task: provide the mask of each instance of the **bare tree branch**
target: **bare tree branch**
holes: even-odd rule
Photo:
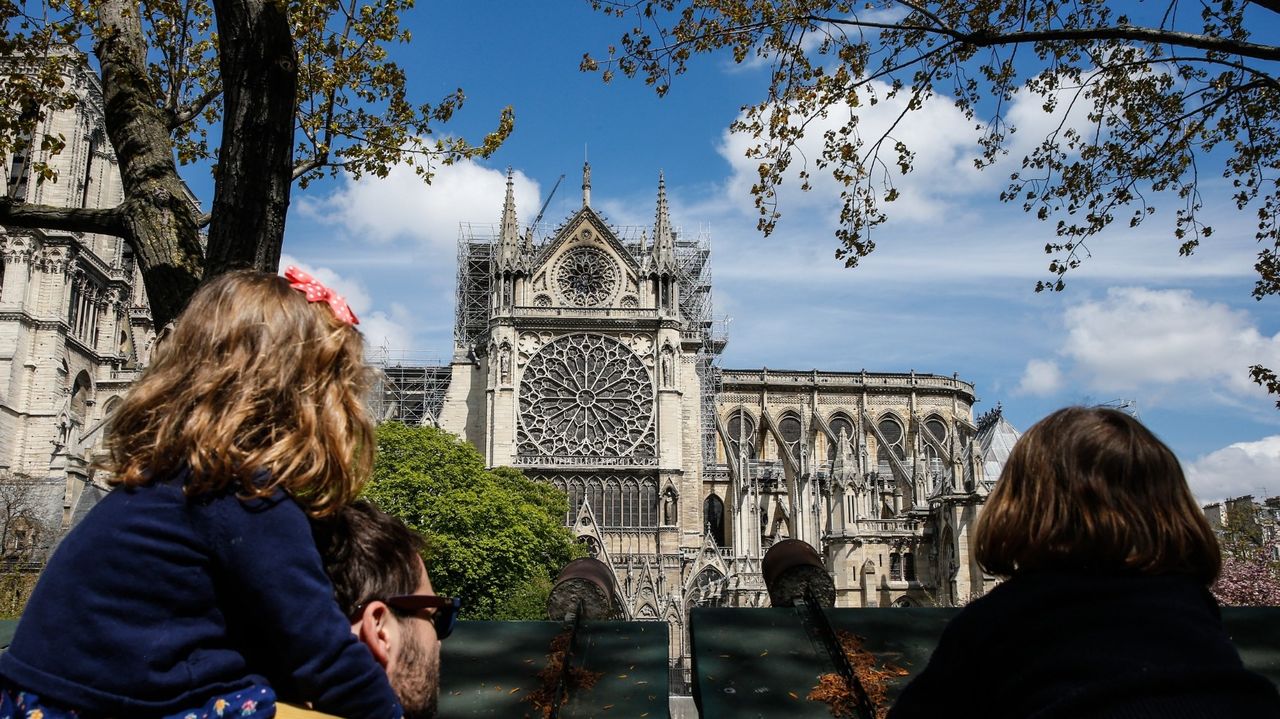
[[[1005,33],[988,31],[966,32],[942,25],[929,26],[890,24],[888,29],[901,29],[920,30],[950,37],[960,42],[977,47],[986,47],[1038,42],[1066,42],[1082,40],[1124,40],[1189,47],[1266,60],[1280,60],[1280,47],[1214,37],[1172,30],[1123,25],[1110,27],[1048,29]],[[853,18],[838,18],[816,15],[809,15],[802,18],[807,21],[860,27],[885,28],[885,23],[870,23]]]
[[[15,201],[9,198],[0,198],[0,225],[15,228],[43,229],[63,231],[95,233],[119,236],[125,233],[122,207],[101,209],[71,208],[29,204]]]
[[[327,153],[324,155],[316,155],[298,163],[296,163],[292,172],[292,179],[296,179],[314,170],[327,165],[328,163]]]
[[[173,130],[196,118],[213,100],[221,94],[222,90],[220,83],[216,83],[213,87],[191,103],[185,107],[172,113],[169,122],[169,129]]]

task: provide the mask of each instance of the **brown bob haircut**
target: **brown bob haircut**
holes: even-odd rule
[[[1220,572],[1221,558],[1217,540],[1189,489],[1179,463],[1170,449],[1133,417],[1113,409],[1072,407],[1058,410],[1031,427],[1016,444],[977,521],[974,534],[976,560],[987,571],[1000,577],[1045,568],[1106,572],[1191,575],[1208,585]]]
[[[354,500],[371,472],[375,442],[373,423],[364,404],[372,373],[363,360],[363,342],[358,330],[336,318],[326,302],[310,303],[281,276],[244,270],[221,275],[204,284],[195,294],[167,338],[158,345],[150,365],[111,418],[108,429],[109,469],[116,485],[135,486],[191,469],[185,490],[191,495],[233,488],[243,496],[267,496],[277,488],[286,489],[312,516],[325,516]]]

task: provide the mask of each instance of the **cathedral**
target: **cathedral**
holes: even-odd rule
[[[155,334],[140,272],[127,244],[119,238],[88,233],[0,228],[0,462],[0,534],[4,558],[38,561],[64,529],[101,497],[106,488],[93,477],[92,455],[100,449],[106,417],[145,365]],[[67,109],[48,109],[39,123],[0,164],[7,201],[66,207],[101,208],[117,206],[123,198],[116,158],[105,132],[100,82],[84,61],[64,64],[66,86],[73,88],[79,101]],[[54,156],[32,138],[62,135],[67,146]],[[36,181],[32,169],[39,162],[47,162],[56,173],[56,180]]]
[[[615,227],[591,205],[590,167],[584,170],[582,207],[544,238],[518,223],[510,176],[500,224],[488,237],[464,226],[459,248],[456,348],[440,403],[417,414],[479,447],[489,466],[511,466],[567,492],[570,508],[565,522],[591,553],[612,567],[627,618],[670,622],[673,658],[687,656],[684,625],[694,606],[769,606],[759,563],[772,544],[786,538],[803,539],[818,550],[835,582],[838,607],[956,605],[984,592],[994,581],[975,564],[969,549],[973,523],[1018,434],[996,409],[974,421],[975,387],[955,375],[719,368],[724,341],[711,322],[708,239],[681,235],[671,221],[663,180],[659,178],[653,227]]]
[[[919,373],[721,368],[726,339],[713,320],[709,237],[676,228],[659,177],[654,222],[646,227],[616,226],[592,206],[590,171],[584,166],[581,207],[552,231],[519,224],[510,177],[499,224],[490,228],[464,225],[459,242],[454,352],[448,366],[384,366],[373,405],[380,418],[438,425],[476,445],[489,466],[511,466],[567,492],[566,526],[613,571],[626,618],[669,622],[674,668],[687,670],[686,623],[695,606],[767,606],[760,561],[774,542],[800,538],[817,549],[834,581],[838,607],[955,606],[992,586],[968,550],[974,520],[1018,435],[997,408],[974,419],[975,387],[959,377]],[[0,502],[11,517],[21,504],[22,526],[2,527],[3,556],[37,555],[106,490],[91,469],[107,416],[145,364],[155,335],[136,262],[121,239],[82,233],[0,228]],[[115,157],[105,137],[97,77],[83,67],[66,78],[82,98],[74,107],[49,112],[37,132],[65,136],[66,150],[51,158],[20,147],[0,165],[9,200],[72,207],[112,207],[122,199]],[[46,160],[57,170],[57,182],[31,182],[31,165]]]

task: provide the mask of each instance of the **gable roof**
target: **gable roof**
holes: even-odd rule
[[[535,270],[543,265],[560,250],[563,245],[572,240],[577,229],[585,222],[591,226],[602,239],[605,245],[611,248],[632,274],[639,275],[641,269],[637,261],[625,247],[605,220],[589,206],[584,206],[562,224],[553,238],[539,249],[533,264]]]

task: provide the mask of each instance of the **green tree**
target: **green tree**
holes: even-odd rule
[[[5,63],[0,95],[0,156],[16,150],[45,157],[62,150],[66,139],[35,132],[48,109],[69,107],[77,100],[70,82],[83,58],[66,47],[91,44],[100,73],[106,130],[119,164],[125,201],[116,208],[88,209],[39,206],[0,196],[0,226],[104,233],[124,238],[135,251],[157,325],[163,326],[179,312],[201,279],[239,266],[276,271],[292,185],[339,172],[384,175],[397,163],[410,163],[429,181],[433,164],[491,154],[513,129],[513,114],[508,107],[495,130],[476,145],[457,138],[431,139],[434,126],[449,120],[464,101],[461,89],[435,103],[415,104],[407,96],[405,71],[387,57],[392,45],[410,40],[398,21],[413,0],[0,0],[0,56]],[[187,199],[177,164],[212,164],[216,188],[209,213],[200,217]],[[45,159],[33,166],[36,181],[58,181]],[[208,227],[207,254],[201,251],[199,228]]]
[[[752,188],[763,233],[769,234],[778,219],[777,188],[790,175],[807,190],[813,173],[828,173],[842,189],[836,256],[851,268],[875,248],[872,231],[888,219],[888,205],[902,196],[895,179],[912,171],[916,155],[897,130],[904,116],[947,97],[980,130],[973,161],[981,170],[1006,153],[1015,130],[1010,113],[1015,93],[1029,93],[1062,120],[1027,154],[999,197],[1052,224],[1057,237],[1043,247],[1051,259],[1035,290],[1063,290],[1065,276],[1089,255],[1089,241],[1116,220],[1135,228],[1164,208],[1180,254],[1189,256],[1214,229],[1203,221],[1202,178],[1226,177],[1237,209],[1256,217],[1256,300],[1280,293],[1280,82],[1273,33],[1255,33],[1280,15],[1278,0],[1203,0],[1192,7],[1172,0],[1146,5],[1119,0],[717,0],[587,0],[594,8],[627,21],[629,29],[604,57],[583,56],[583,70],[641,78],[661,95],[698,55],[728,52],[735,63],[764,62],[772,69],[759,99],[730,128],[755,140],[746,155],[758,161],[759,178]],[[893,99],[900,110],[886,132],[861,133],[859,109]],[[806,158],[797,145],[819,117],[835,123],[823,132],[820,155]],[[1257,364],[1249,370],[1254,380],[1280,395],[1277,373]],[[1074,109],[1084,121],[1068,121]]]
[[[410,427],[397,423],[383,423],[378,429],[378,453],[372,480],[365,495],[383,510],[399,517],[428,540],[427,559],[435,588],[441,593],[463,597],[465,617],[472,619],[545,619],[545,601],[552,577],[571,559],[582,553],[563,522],[568,510],[565,494],[548,485],[530,480],[509,467],[487,471],[478,452],[467,442],[432,427]]]

